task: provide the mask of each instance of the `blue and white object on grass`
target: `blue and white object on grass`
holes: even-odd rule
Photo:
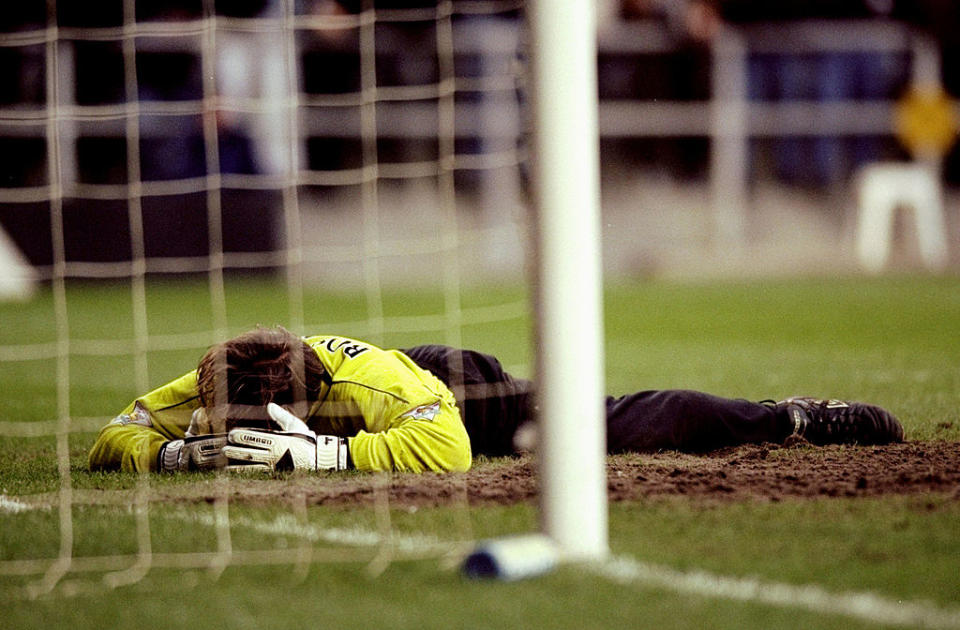
[[[464,561],[462,569],[465,576],[472,578],[486,578],[510,581],[534,577],[550,571],[558,564],[559,551],[554,541],[543,534],[528,534],[484,541],[478,544],[477,548]]]

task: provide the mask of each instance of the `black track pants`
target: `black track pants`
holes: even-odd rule
[[[777,413],[772,406],[740,399],[729,399],[689,390],[660,390],[639,392],[617,398],[611,397],[606,398],[606,412],[608,452],[676,450],[691,452],[704,452],[727,446],[749,443],[782,442],[791,432],[785,412]]]
[[[607,452],[651,452],[661,450],[704,452],[723,447],[747,443],[782,442],[791,431],[785,413],[778,413],[769,405],[738,399],[729,399],[689,390],[652,390],[606,399]],[[496,358],[486,354],[439,345],[425,345],[402,351],[421,367],[433,373],[455,393],[475,453],[496,456],[514,453],[513,435],[522,424],[535,419],[535,397],[530,381],[513,377],[505,372]]]

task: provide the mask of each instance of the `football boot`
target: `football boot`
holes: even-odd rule
[[[903,441],[904,435],[903,427],[894,415],[882,408],[874,405],[830,399],[822,399],[807,397],[793,397],[776,403],[776,409],[785,411],[793,428],[792,435],[801,437],[815,445],[838,444],[880,445]]]

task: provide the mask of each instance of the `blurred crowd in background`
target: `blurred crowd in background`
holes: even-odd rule
[[[891,23],[932,38],[940,55],[942,85],[950,95],[960,94],[960,3],[947,0],[674,0],[601,0],[600,31],[622,21],[656,22],[674,40],[675,52],[629,59],[601,52],[599,62],[601,98],[625,98],[683,100],[710,99],[711,42],[724,27],[749,27],[774,33],[789,24],[833,22]],[[855,49],[751,54],[748,59],[747,82],[748,97],[754,101],[823,101],[900,99],[910,82],[910,58],[902,51],[859,50]],[[897,143],[885,137],[778,139],[770,175],[784,183],[817,186],[842,184],[862,164],[880,159],[903,157]],[[706,168],[708,147],[703,139],[682,139],[654,143],[651,153],[673,160],[675,173],[700,174]],[[960,159],[954,154],[947,157],[945,174],[954,182],[960,181]]]
[[[673,50],[641,54],[599,50],[600,98],[650,100],[704,100],[710,98],[710,41],[724,25],[738,26],[764,24],[775,30],[778,24],[808,20],[862,20],[893,21],[931,34],[942,52],[943,84],[950,94],[960,94],[960,36],[960,3],[942,0],[597,0],[601,33],[615,23],[642,22],[656,25],[672,42]],[[833,52],[817,54],[754,55],[749,61],[748,93],[754,100],[895,98],[904,90],[908,75],[907,61],[901,52]],[[307,93],[346,93],[360,90],[359,35],[356,28],[301,33],[302,90]],[[437,81],[435,30],[429,20],[378,24],[377,39],[387,43],[378,53],[377,81],[381,85],[414,85]],[[147,50],[138,54],[139,100],[177,100],[198,98],[202,90],[199,58],[188,51]],[[124,99],[123,67],[118,42],[84,41],[76,43],[76,104],[116,103]],[[1,48],[0,107],[44,100],[42,47],[21,48]],[[678,175],[696,175],[705,168],[706,138],[681,138],[664,141],[636,140],[614,149],[637,160],[654,154],[659,164],[671,163]],[[144,175],[149,178],[168,179],[195,175],[203,170],[202,139],[196,134],[179,138],[183,146],[145,151]],[[817,146],[796,146],[785,152],[773,175],[784,181],[817,185],[833,183],[845,174],[816,158]],[[244,134],[224,115],[221,142],[222,171],[243,173],[282,168],[277,155],[255,155]],[[412,9],[433,7],[436,0],[296,0],[297,15],[353,15],[372,3],[377,9]],[[123,22],[122,2],[59,2],[60,25],[86,27],[116,26]],[[318,136],[311,139],[310,169],[338,168],[356,161],[357,144]],[[137,4],[137,21],[197,19],[203,13],[201,0],[171,0]],[[42,26],[46,20],[44,3],[19,3],[4,10],[0,26],[7,31]],[[215,6],[221,15],[243,17],[277,14],[281,9],[278,0],[220,0]],[[234,46],[235,63],[221,65],[220,90],[245,90],[242,64],[256,62]],[[854,163],[867,160],[881,150],[878,143],[860,141]],[[79,150],[110,154],[109,140],[87,139]],[[500,19],[519,19],[520,10],[504,9],[493,14]],[[960,169],[952,160],[946,169],[951,179],[960,179]],[[181,160],[166,160],[166,154],[181,156]],[[231,45],[230,37],[221,37],[225,46]],[[109,172],[116,166],[100,165]],[[90,173],[95,180],[106,175]]]
[[[646,24],[670,44],[668,48],[646,53],[626,47],[600,48],[598,61],[600,100],[669,101],[708,101],[711,97],[711,43],[722,29],[756,27],[774,31],[784,24],[815,20],[849,20],[893,23],[931,36],[940,55],[942,85],[950,95],[960,94],[960,3],[946,0],[597,0],[600,35],[622,24]],[[828,50],[821,52],[755,54],[747,59],[747,90],[751,101],[838,101],[850,99],[898,99],[910,82],[910,61],[903,51]],[[751,176],[804,187],[828,187],[847,181],[858,165],[876,160],[908,157],[891,132],[868,137],[795,137],[764,140],[770,159],[751,164]],[[300,92],[308,96],[358,93],[362,88],[359,28],[346,26],[298,31]],[[436,24],[426,12],[423,19],[377,22],[376,82],[381,87],[436,84],[439,77]],[[264,36],[239,38],[218,30],[217,93],[235,97],[269,98],[270,91],[285,90],[283,44]],[[247,118],[223,109],[217,113],[219,173],[284,173],[288,166],[289,125],[261,116],[261,129],[252,129]],[[676,137],[622,137],[602,139],[604,160],[624,163],[629,169],[658,168],[677,178],[703,178],[709,167],[710,137],[695,135]],[[205,89],[202,62],[196,50],[149,46],[150,38],[139,38],[136,58],[138,101],[187,101],[202,98]],[[142,134],[140,176],[143,181],[174,180],[204,176],[211,167],[201,116],[183,116],[177,134]],[[72,64],[75,76],[68,101],[84,107],[128,102],[121,41],[111,38],[75,40]],[[45,46],[0,46],[0,108],[42,107],[46,99]],[[128,177],[126,139],[121,135],[80,136],[75,143],[77,181],[95,184],[124,183]],[[0,126],[0,187],[42,186],[46,181],[46,144],[42,135],[8,134]],[[318,133],[305,137],[304,167],[314,171],[360,167],[362,138]],[[114,27],[124,24],[123,3],[59,0],[57,21],[60,26],[85,28]],[[372,5],[379,10],[430,9],[436,0],[295,0],[295,15],[350,16]],[[377,144],[380,162],[432,159],[437,155],[436,137],[383,138]],[[203,16],[202,0],[136,2],[137,22],[194,20]],[[473,2],[485,9],[457,11],[456,22],[522,22],[522,1],[459,0],[454,5],[463,9]],[[17,33],[45,27],[47,20],[45,2],[10,4],[0,16],[0,32]],[[258,250],[273,248],[273,241],[257,237],[271,232],[260,216],[241,210],[233,220],[241,229],[236,247]],[[226,17],[280,16],[280,0],[217,0],[216,11]],[[481,76],[490,65],[470,54],[456,54],[457,77]],[[0,204],[0,219],[14,237],[33,228],[16,224],[23,219],[15,204]],[[944,171],[947,182],[960,183],[960,150],[945,155]],[[162,222],[178,202],[166,197],[154,211],[145,199],[146,220]],[[482,151],[475,139],[457,138],[457,152]],[[277,203],[278,191],[258,191],[260,207]],[[198,216],[196,247],[204,247],[205,216]],[[456,98],[463,102],[484,98],[465,89]],[[126,209],[118,202],[112,220],[120,220]],[[204,199],[184,198],[184,210]],[[252,191],[240,191],[236,197],[250,201]]]

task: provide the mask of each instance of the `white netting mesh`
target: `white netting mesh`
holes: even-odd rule
[[[25,149],[24,164],[0,182],[0,207],[6,228],[33,263],[32,272],[49,293],[49,333],[39,340],[8,333],[0,343],[0,369],[23,370],[38,363],[53,368],[55,413],[28,418],[0,417],[0,439],[54,438],[60,489],[40,495],[3,497],[3,512],[45,508],[59,513],[60,556],[0,560],[0,574],[43,576],[23,592],[31,595],[52,590],[71,572],[108,571],[108,585],[137,581],[152,567],[223,567],[229,564],[284,563],[356,557],[356,550],[285,549],[239,551],[231,545],[228,479],[217,485],[207,524],[216,531],[217,548],[203,553],[160,553],[151,548],[152,503],[157,500],[150,476],[142,476],[133,490],[93,491],[72,487],[71,446],[102,426],[127,400],[96,413],[78,413],[74,382],[88,358],[119,358],[132,368],[123,375],[139,393],[159,385],[152,359],[161,353],[193,353],[259,322],[241,322],[231,315],[232,279],[238,270],[259,274],[282,287],[285,312],[278,321],[297,333],[336,332],[380,342],[428,332],[443,344],[462,345],[465,326],[523,318],[528,304],[515,299],[465,306],[462,287],[476,278],[523,277],[518,90],[520,86],[518,1],[482,0],[395,3],[271,0],[239,14],[212,0],[172,3],[164,8],[131,0],[85,15],[50,0],[45,10],[22,9],[0,35],[0,50],[16,67],[20,86],[9,89],[0,103],[0,137],[10,149]],[[76,506],[132,505],[138,553],[76,557],[73,516]],[[151,283],[158,277],[206,281],[208,307],[179,331],[156,325]],[[74,304],[89,287],[129,286],[129,306],[112,335],[73,316],[85,312]],[[364,315],[317,316],[304,298],[317,285],[363,294]],[[387,312],[384,295],[395,285],[416,284],[443,295],[436,309],[407,315]],[[392,556],[445,552],[445,545],[423,543],[400,551],[394,543],[376,545],[371,560],[379,567]],[[311,531],[304,506],[288,515],[308,543],[325,535]],[[378,499],[380,542],[392,539],[384,493]],[[28,163],[33,147],[43,147],[33,167]]]

